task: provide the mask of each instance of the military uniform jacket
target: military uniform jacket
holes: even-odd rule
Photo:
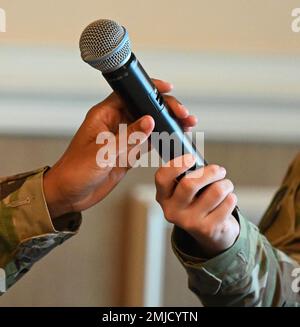
[[[240,224],[240,233],[233,246],[217,256],[209,259],[201,258],[200,251],[195,240],[180,228],[175,227],[172,236],[172,244],[174,252],[187,271],[190,289],[198,296],[204,305],[209,306],[300,306],[300,153],[291,166],[281,186],[266,212],[259,227],[252,224],[238,212],[236,217]],[[61,244],[76,233],[81,223],[81,215],[77,213],[71,213],[55,220],[54,226],[48,211],[43,192],[43,175],[47,167],[36,171],[0,179],[0,294],[2,294],[33,266],[32,265],[57,246]]]

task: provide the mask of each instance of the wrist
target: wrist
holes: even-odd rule
[[[232,247],[236,241],[239,235],[240,231],[240,226],[238,221],[232,216],[230,216],[227,221],[225,225],[219,228],[219,230],[214,233],[211,233],[209,237],[193,233],[190,233],[197,242],[201,251],[203,257],[209,259],[214,257],[218,255]]]
[[[50,215],[52,219],[58,218],[59,217],[67,213],[73,211],[69,207],[67,202],[62,195],[58,184],[56,183],[59,181],[59,177],[58,177],[54,175],[52,170],[50,169],[49,171],[44,174],[43,182],[43,186],[44,194],[48,209]]]

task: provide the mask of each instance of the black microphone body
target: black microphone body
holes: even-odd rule
[[[138,119],[145,115],[149,115],[153,117],[155,124],[154,132],[162,133],[165,132],[172,136],[172,142],[169,142],[169,151],[165,151],[159,142],[154,141],[151,137],[151,142],[158,152],[162,159],[166,162],[180,155],[190,153],[194,155],[196,159],[196,164],[190,169],[193,170],[202,167],[207,164],[202,156],[199,152],[196,147],[187,135],[185,135],[183,130],[175,118],[171,115],[167,105],[148,75],[143,68],[132,52],[129,60],[119,68],[111,72],[103,73],[104,77],[112,88],[127,104],[133,119]],[[178,153],[178,144],[181,149]]]
[[[104,77],[112,88],[126,103],[133,119],[138,119],[145,115],[149,115],[153,117],[155,124],[154,132],[151,136],[151,142],[165,162],[188,153],[193,154],[196,159],[195,165],[189,171],[206,166],[206,162],[190,138],[186,135],[177,120],[172,114],[163,98],[131,50],[130,40],[126,29],[114,21],[104,19],[100,19],[87,26],[80,37],[80,47],[82,59],[97,70],[101,71]],[[153,136],[166,133],[167,135],[166,142],[168,146],[167,152],[161,144],[161,138],[158,143]],[[198,194],[202,193],[209,185],[207,185],[198,192]],[[177,178],[178,182],[185,174],[183,174]],[[236,212],[237,206],[234,211]]]

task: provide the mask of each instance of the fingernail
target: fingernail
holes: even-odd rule
[[[167,84],[172,90],[174,86],[172,83],[171,83],[167,81],[163,80],[159,79],[161,80],[157,80],[160,81],[165,84]]]
[[[146,130],[150,129],[151,125],[152,127],[152,122],[150,118],[148,116],[147,118],[143,118],[141,122],[140,121],[140,126],[142,130]]]
[[[220,167],[221,172],[224,174],[226,174],[226,169],[224,167]]]

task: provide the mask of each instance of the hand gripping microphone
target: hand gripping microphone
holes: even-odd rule
[[[151,115],[155,122],[154,132],[160,133],[165,132],[172,136],[173,141],[169,146],[168,151],[162,151],[164,150],[160,143],[151,141],[161,157],[164,161],[168,161],[180,155],[191,153],[196,158],[196,162],[192,170],[202,167],[206,164],[205,160],[197,150],[192,141],[184,134],[183,130],[177,121],[170,112],[162,96],[158,91],[145,71],[131,50],[130,40],[126,29],[114,21],[104,19],[100,19],[92,23],[85,28],[80,39],[80,44],[81,56],[84,61],[101,72],[106,80],[112,88],[127,104],[131,114],[134,119],[138,119],[145,115]],[[179,154],[175,150],[175,144],[180,144],[181,149]]]

